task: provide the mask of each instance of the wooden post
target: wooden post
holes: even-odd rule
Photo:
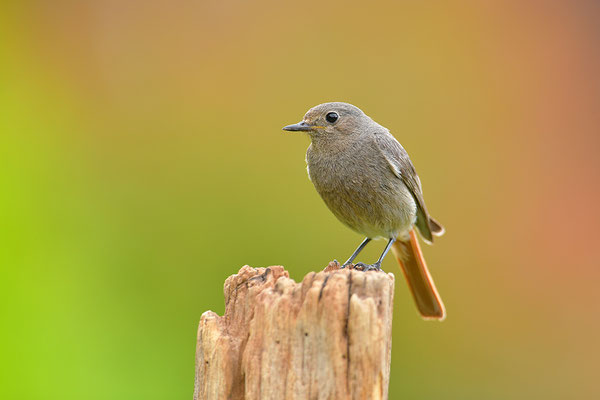
[[[394,275],[381,272],[365,272],[354,269],[339,269],[338,262],[332,262],[322,273],[310,272],[299,284],[293,281],[283,267],[253,268],[246,266],[226,280],[224,287],[226,310],[222,318],[210,310],[202,314],[199,325],[197,341],[194,400],[243,400],[273,399],[307,400],[322,399],[342,400],[346,399],[365,400],[387,399],[389,382]]]

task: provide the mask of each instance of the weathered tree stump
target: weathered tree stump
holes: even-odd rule
[[[311,272],[299,283],[294,282],[282,266],[254,269],[246,265],[226,280],[224,287],[226,309],[223,318],[211,311],[203,312],[198,329],[194,400],[289,399],[299,400],[330,399],[387,399],[390,367],[394,275],[381,272],[364,272],[353,269],[339,269],[339,264],[331,262],[324,272]]]

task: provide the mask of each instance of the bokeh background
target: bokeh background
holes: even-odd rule
[[[600,328],[599,214],[600,188],[600,5],[596,1],[546,2],[401,2],[161,1],[109,1],[3,1],[0,14],[0,290],[1,329],[0,398],[9,399],[191,399],[197,323],[203,310],[223,311],[222,282],[242,266],[284,265],[296,281],[334,258],[345,259],[362,238],[335,221],[307,180],[304,159],[308,138],[281,131],[281,126],[299,121],[307,109],[326,100],[353,102],[394,133],[409,152],[422,180],[429,209],[447,228],[446,236],[424,251],[449,313],[445,323],[420,321],[401,274],[390,256],[383,268],[397,275],[390,398],[431,399],[600,399],[597,382]],[[369,245],[361,260],[374,261],[384,245]]]

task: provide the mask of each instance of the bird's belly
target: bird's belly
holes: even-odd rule
[[[357,232],[371,238],[383,237],[389,238],[407,235],[416,219],[416,203],[410,192],[403,183],[386,168],[353,165],[329,170],[327,174],[313,174],[311,169],[311,179],[315,187],[329,208],[339,220]]]

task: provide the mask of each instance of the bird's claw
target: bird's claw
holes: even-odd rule
[[[370,271],[380,271],[381,269],[381,264],[377,262],[371,265],[362,263],[363,262],[360,262],[354,265],[355,268],[358,268],[356,267],[363,269],[361,270],[365,272]]]

